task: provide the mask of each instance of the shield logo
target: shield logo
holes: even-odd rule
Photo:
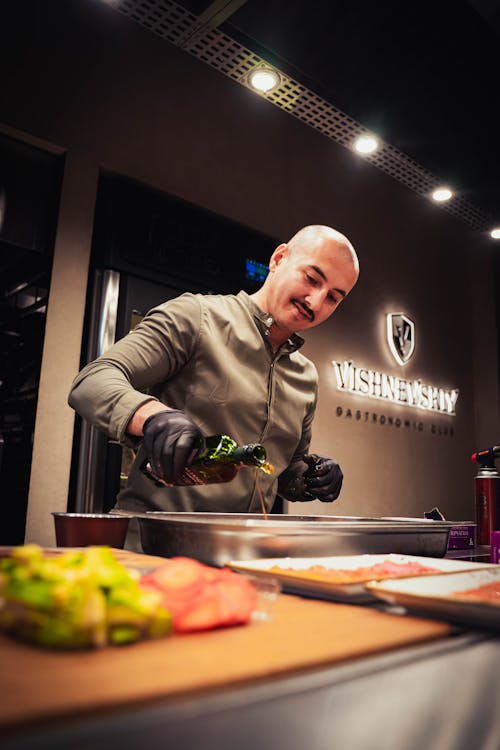
[[[406,315],[401,313],[389,313],[387,316],[387,339],[390,350],[398,364],[403,365],[408,362],[413,354],[415,346],[415,326],[413,321]]]

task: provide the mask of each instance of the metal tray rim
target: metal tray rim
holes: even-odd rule
[[[352,530],[384,532],[388,530],[401,532],[430,534],[448,532],[456,523],[449,521],[435,521],[426,519],[418,520],[411,519],[407,521],[395,520],[388,520],[384,518],[362,518],[335,516],[315,516],[322,519],[312,522],[288,516],[286,520],[275,517],[264,519],[262,515],[256,514],[252,517],[242,514],[235,518],[230,514],[216,514],[212,517],[206,514],[186,513],[172,513],[161,511],[148,511],[143,514],[137,514],[138,519],[142,520],[200,528],[209,528],[213,530],[252,530],[273,533],[279,531],[296,532],[314,534],[335,530],[348,532]]]

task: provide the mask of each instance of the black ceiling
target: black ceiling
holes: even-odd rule
[[[219,29],[283,71],[412,158],[492,218],[492,224],[500,225],[500,132],[497,101],[500,91],[500,2],[496,0],[424,0],[418,3],[389,0],[374,2],[345,0],[215,0],[175,0],[196,16],[211,7],[229,15]]]

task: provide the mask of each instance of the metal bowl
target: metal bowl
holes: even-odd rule
[[[57,547],[82,547],[92,545],[103,545],[118,548],[123,548],[131,516],[108,514],[90,514],[53,512]]]

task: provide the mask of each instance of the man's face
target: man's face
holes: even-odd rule
[[[358,274],[349,255],[341,244],[333,240],[328,240],[294,248],[292,253],[286,244],[279,245],[270,260],[270,274],[267,303],[267,310],[273,317],[280,334],[286,339],[292,333],[307,329],[320,324],[332,314],[356,282]]]

